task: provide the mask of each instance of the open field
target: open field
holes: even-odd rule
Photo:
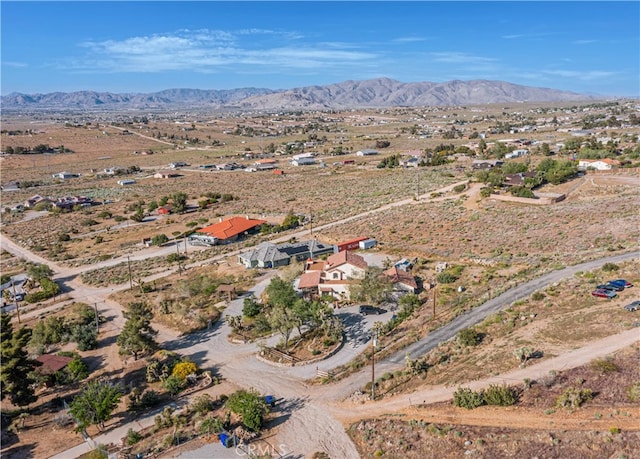
[[[546,185],[538,191],[567,194],[567,199],[546,207],[481,198],[481,184],[473,179],[469,155],[439,167],[377,168],[382,158],[444,144],[477,145],[476,131],[489,132],[498,119],[518,126],[557,115],[563,127],[581,128],[580,112],[550,106],[540,110],[524,104],[520,107],[451,108],[272,115],[154,115],[145,123],[124,115],[22,119],[8,118],[2,127],[23,133],[2,136],[2,146],[63,145],[74,153],[1,156],[2,182],[18,181],[36,186],[1,192],[2,209],[10,208],[32,196],[89,196],[101,204],[64,213],[28,211],[2,213],[2,232],[25,249],[57,263],[62,271],[72,273],[64,283],[115,307],[100,335],[100,349],[82,353],[97,374],[125,381],[130,369],[118,354],[119,309],[130,301],[151,300],[159,311],[169,303],[179,315],[169,314],[156,322],[167,342],[189,346],[211,365],[209,345],[218,346],[211,336],[198,348],[199,335],[175,337],[185,331],[214,325],[217,341],[224,314],[220,295],[192,293],[199,275],[210,283],[235,283],[240,291],[249,290],[263,273],[244,270],[230,253],[274,238],[273,234],[252,235],[237,243],[209,248],[185,246],[184,233],[234,215],[246,215],[279,225],[289,212],[306,217],[305,227],[278,235],[286,238],[298,230],[329,244],[367,235],[379,243],[371,252],[391,262],[403,257],[415,261],[412,273],[428,285],[436,284],[436,263],[446,262],[456,279],[420,293],[423,305],[394,331],[390,339],[416,340],[460,314],[514,286],[564,266],[637,250],[640,242],[640,180],[637,167],[596,174],[584,174],[558,185]],[[349,431],[362,457],[455,457],[469,453],[487,457],[549,455],[552,448],[562,448],[563,457],[633,457],[639,432],[637,407],[630,407],[624,390],[606,391],[637,380],[637,347],[615,356],[618,371],[602,376],[585,367],[522,391],[518,406],[502,410],[486,407],[467,413],[446,405],[428,406],[357,424]],[[527,347],[537,352],[531,363],[549,359],[616,333],[631,330],[639,319],[621,307],[639,296],[640,260],[621,263],[616,271],[589,271],[550,286],[492,316],[477,326],[483,341],[472,349],[449,340],[427,355],[428,372],[398,385],[395,375],[378,375],[381,399],[435,385],[450,386],[501,374],[518,366],[513,349]],[[51,390],[44,392],[9,457],[44,457],[80,441],[68,428],[47,438],[60,404]],[[580,379],[599,393],[592,402],[563,419],[562,410],[547,414],[560,390]],[[254,351],[240,347],[240,362],[216,362],[236,377],[227,384],[271,384],[279,375],[266,371],[259,382],[255,376]],[[335,427],[327,419],[313,420],[314,395],[331,389],[326,386],[304,386],[288,375],[280,390],[299,396],[311,394],[300,416],[309,429]],[[559,142],[572,137],[546,121],[533,131],[489,134],[488,143],[504,138]],[[201,170],[198,165],[236,162],[248,167],[260,156],[272,156],[285,173]],[[590,296],[592,287],[613,277],[624,277],[637,285],[610,301]],[[189,212],[159,216],[149,205],[178,193],[187,193]],[[289,155],[308,150],[316,151],[323,164],[299,167],[289,164]],[[638,126],[619,129],[620,148],[637,148]],[[174,161],[188,162],[173,179],[155,179],[152,175]],[[24,262],[3,252],[1,262],[2,274],[21,272]],[[105,167],[138,167],[141,171],[121,176],[100,176]],[[176,253],[185,256],[181,264],[208,263],[182,273],[167,256]],[[355,156],[358,149],[375,148],[378,141],[390,141],[377,157]],[[285,422],[268,432],[276,438],[292,438],[290,423]],[[141,240],[163,234],[170,239],[163,247],[145,247]],[[50,174],[65,171],[83,174],[78,179],[54,180]],[[134,421],[121,404],[114,425]],[[536,165],[545,157],[533,155],[513,161]],[[147,215],[141,223],[130,219],[139,204]],[[432,193],[455,183],[467,183],[463,190]],[[145,276],[157,278],[150,293],[141,288]],[[208,194],[228,196],[205,205],[199,205]],[[136,179],[135,185],[119,186],[117,179]],[[520,416],[530,424],[508,426]],[[76,385],[63,394],[67,398],[80,389]],[[274,154],[292,142],[300,146]],[[620,156],[638,162],[629,151]],[[493,418],[506,419],[503,424],[492,423]],[[344,155],[330,156],[339,147]],[[551,158],[569,157],[559,152]],[[300,448],[311,448],[309,439]]]

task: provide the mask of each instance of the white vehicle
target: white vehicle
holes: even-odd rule
[[[213,236],[209,236],[202,234],[193,234],[188,237],[189,244],[196,246],[206,246],[210,247],[216,245],[219,239]]]

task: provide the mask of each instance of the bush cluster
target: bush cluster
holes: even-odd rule
[[[469,388],[459,387],[454,394],[454,405],[458,407],[463,407],[469,409],[473,409],[483,405],[498,406],[511,406],[518,402],[518,396],[515,389],[505,384],[503,385],[491,385],[486,390],[474,391]]]

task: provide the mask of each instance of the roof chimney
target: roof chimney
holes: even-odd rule
[[[247,221],[248,219],[249,221],[249,216],[248,215],[245,216]]]
[[[222,217],[219,217],[219,222],[221,223],[223,221]]]

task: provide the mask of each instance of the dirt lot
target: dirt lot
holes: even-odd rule
[[[515,407],[482,407],[472,410],[453,407],[451,402],[420,406],[378,419],[363,420],[351,426],[348,431],[357,446],[362,457],[453,458],[469,455],[476,457],[565,457],[570,458],[637,457],[640,440],[640,412],[637,402],[629,399],[629,387],[640,382],[639,364],[640,350],[635,346],[621,352],[609,361],[615,365],[615,369],[605,372],[593,364],[551,375],[544,381],[537,381],[527,390],[520,384],[520,400]],[[555,406],[558,396],[568,388],[577,386],[591,389],[596,396],[581,408],[569,410]]]

